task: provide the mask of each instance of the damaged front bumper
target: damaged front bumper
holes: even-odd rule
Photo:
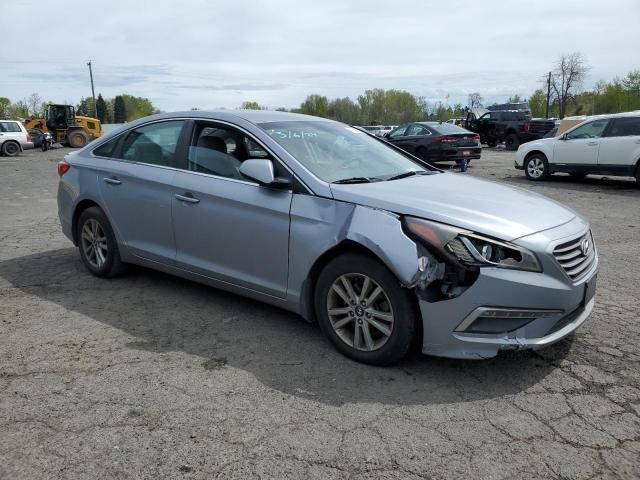
[[[475,282],[455,298],[434,300],[424,289],[416,289],[423,326],[423,353],[443,357],[475,359],[493,357],[501,350],[529,348],[538,349],[559,341],[579,327],[591,313],[594,306],[595,284],[598,265],[597,256],[588,271],[577,282],[568,277],[553,256],[554,247],[588,232],[588,227],[585,222],[578,219],[562,226],[519,239],[517,243],[536,252],[542,264],[542,272],[531,272],[500,268],[481,268]]]

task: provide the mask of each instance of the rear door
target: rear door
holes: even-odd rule
[[[592,166],[596,166],[598,162],[598,156],[601,140],[608,124],[608,119],[599,119],[590,121],[582,124],[567,133],[556,142],[554,142],[553,164],[582,167],[586,169]]]
[[[289,231],[292,190],[279,190],[262,186],[240,174],[238,169],[243,161],[253,158],[273,160],[276,176],[288,176],[288,172],[257,142],[245,133],[228,124],[197,120],[189,137],[188,154],[173,180],[173,227],[177,250],[176,263],[178,267],[221,281],[279,298],[285,298],[287,287]]]
[[[185,122],[181,120],[168,120],[148,124],[134,129],[117,138],[119,143],[113,145],[113,150],[109,151],[107,144],[93,151],[93,155],[103,157],[98,178],[105,207],[112,224],[130,252],[143,258],[168,264],[173,264],[176,252],[171,219],[172,197],[172,182],[175,172],[176,157],[182,153],[178,149],[179,139]]]
[[[619,170],[624,174],[624,170],[628,170],[628,174],[633,174],[633,168],[640,157],[640,116],[636,117],[624,117],[616,118],[611,120],[612,124],[605,135],[600,141],[600,146],[598,160],[598,167],[605,168],[611,167],[612,170]]]

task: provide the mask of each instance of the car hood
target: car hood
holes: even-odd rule
[[[521,148],[524,148],[531,149],[531,147],[537,147],[543,145],[547,145],[553,142],[557,141],[557,137],[550,137],[548,138],[543,138],[531,141],[526,143],[521,146]]]
[[[577,215],[574,211],[557,202],[526,190],[458,174],[438,173],[439,174],[416,176],[397,180],[358,184],[330,184],[334,199],[390,211],[400,214],[419,217],[452,225],[509,241],[563,224],[573,219]]]

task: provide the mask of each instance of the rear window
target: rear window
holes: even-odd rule
[[[608,136],[640,136],[640,117],[625,117],[615,119],[611,131]]]
[[[0,132],[15,133],[21,133],[22,131],[21,127],[20,126],[17,122],[0,122]]]
[[[442,123],[435,125],[429,125],[430,128],[434,130],[441,134],[458,134],[471,133],[465,129],[455,125],[447,123]]]

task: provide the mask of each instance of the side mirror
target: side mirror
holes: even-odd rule
[[[277,188],[288,188],[292,185],[288,179],[284,178],[275,177],[273,164],[271,160],[263,159],[251,159],[243,161],[240,167],[239,172],[246,177],[256,181],[261,185],[265,186],[269,186]]]

